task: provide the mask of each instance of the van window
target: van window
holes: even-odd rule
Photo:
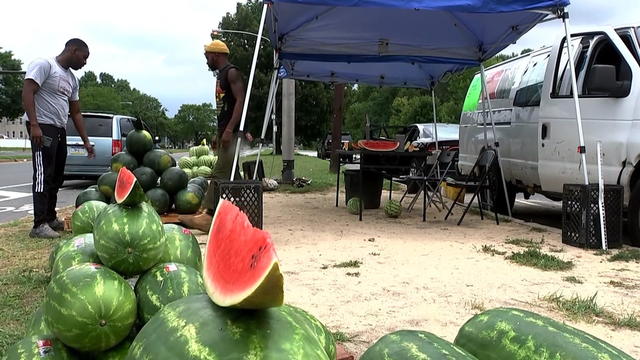
[[[609,95],[601,94],[589,88],[589,80],[596,65],[609,65],[615,68],[616,82],[630,82],[632,73],[628,64],[616,48],[612,41],[606,36],[602,34],[591,34],[573,39],[575,52],[575,62],[577,86],[579,92],[578,96],[601,97],[606,97]],[[552,97],[568,97],[572,96],[570,67],[569,66],[566,45],[563,45],[562,55],[557,63]],[[567,43],[563,39],[563,44]]]
[[[623,42],[628,49],[634,57],[638,63],[639,65],[640,63],[640,56],[638,52],[638,50],[635,44],[636,43],[634,39],[633,33],[629,30],[625,30],[623,31],[619,31],[618,33]]]
[[[127,118],[121,118],[120,121],[120,127],[121,135],[122,137],[126,137],[128,133],[134,129],[133,123],[132,123],[131,119]]]
[[[85,128],[88,137],[112,137],[112,118],[107,117],[83,116]],[[67,136],[79,136],[79,135],[72,120],[69,118],[66,128]]]

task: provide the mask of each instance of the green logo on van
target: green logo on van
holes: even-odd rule
[[[482,85],[481,80],[479,75],[476,75],[473,79],[469,87],[464,103],[463,108],[463,112],[472,112],[477,110],[478,103],[480,98],[480,96],[482,89]]]

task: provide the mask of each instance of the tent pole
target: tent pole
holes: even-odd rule
[[[275,98],[275,93],[277,73],[277,66],[274,66],[274,70],[272,76],[270,84],[269,92],[267,100],[267,106],[265,110],[265,114],[261,134],[261,139],[265,138],[269,121],[271,117],[272,108]],[[263,141],[260,141],[259,145],[258,150],[254,172],[252,179],[256,181],[258,170],[258,166],[260,159],[261,152],[263,144]]]
[[[439,150],[439,146],[438,142],[439,140],[438,136],[437,123],[437,116],[435,98],[435,92],[433,86],[431,89],[432,98],[433,110],[433,117],[434,131],[435,139],[436,151]]]
[[[487,132],[487,114],[486,101],[484,95],[484,91],[482,91],[480,96],[482,100],[482,110],[483,130],[483,135],[485,143],[486,146],[489,147],[489,144]],[[482,85],[483,87],[484,89],[484,85]]]
[[[500,152],[499,143],[496,133],[495,127],[495,123],[493,119],[492,108],[487,89],[485,69],[482,63],[480,65],[482,81],[482,86],[483,92],[487,100],[487,106],[489,110],[488,115],[491,123],[493,135],[493,139],[498,159],[499,169],[500,167],[500,173],[505,199],[506,206],[509,218],[513,217],[512,216],[508,193],[502,165],[502,160]]]
[[[252,88],[261,42],[265,22],[268,4],[266,2],[263,6],[261,18],[258,33],[256,37],[256,43],[252,63],[246,94],[244,101],[242,115],[239,130],[243,132]],[[242,138],[238,135],[235,151],[230,181],[234,181],[237,164],[238,164],[240,148]]]
[[[570,66],[571,76],[571,82],[574,104],[575,104],[576,118],[578,128],[579,140],[579,146],[578,151],[581,155],[582,166],[585,186],[589,184],[586,157],[586,149],[584,139],[580,106],[578,96],[576,76],[571,36],[569,29],[568,19],[569,15],[567,12],[563,12],[562,17],[564,26],[568,55],[568,62]]]

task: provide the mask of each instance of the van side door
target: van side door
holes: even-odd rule
[[[601,140],[603,155],[603,174],[606,183],[615,183],[625,160],[627,143],[637,101],[640,91],[638,84],[640,80],[640,67],[618,35],[611,28],[603,28],[596,31],[574,35],[572,41],[577,84],[587,156],[587,168],[590,182],[597,182],[597,165],[596,142]],[[578,152],[579,140],[574,101],[572,96],[570,71],[566,46],[564,37],[553,49],[548,65],[542,92],[540,115],[538,155],[541,186],[544,192],[562,193],[563,183],[584,183],[580,157]]]

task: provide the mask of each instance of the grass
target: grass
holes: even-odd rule
[[[341,331],[335,331],[331,333],[335,341],[339,343],[343,343],[354,342],[355,339],[356,341],[357,335],[351,335]]]
[[[163,149],[165,150],[171,154],[180,153],[187,153],[190,151],[187,149]]]
[[[27,155],[0,155],[0,160],[16,161],[19,160],[29,160],[33,157],[32,156],[30,153]]]
[[[567,277],[563,277],[562,280],[573,284],[582,284],[584,283],[581,279],[574,276],[565,276]]]
[[[30,220],[24,219],[0,225],[0,288],[2,288],[2,296],[0,296],[0,322],[2,326],[0,333],[0,357],[5,352],[7,348],[25,335],[26,327],[30,318],[40,305],[43,299],[46,287],[49,281],[48,258],[50,250],[58,240],[32,239],[27,236],[32,224]],[[72,234],[66,234],[63,238],[70,238]]]
[[[30,148],[22,147],[1,147],[0,150],[0,152],[7,151],[11,151],[16,152],[20,151],[21,152],[28,152],[29,154],[31,153],[31,149]]]
[[[543,297],[543,300],[552,304],[556,308],[572,319],[584,321],[592,323],[598,321],[600,321],[617,328],[625,328],[637,331],[640,331],[640,321],[634,313],[627,313],[623,315],[619,315],[599,305],[596,300],[597,293],[589,297],[581,297],[577,295],[567,298],[557,293],[553,293]]]
[[[611,251],[610,250],[598,249],[600,250],[596,250],[593,254],[596,256],[600,256],[611,255]]]
[[[640,260],[640,249],[624,249],[609,257],[608,260],[612,262],[615,261],[631,262],[632,261],[639,262]]]
[[[371,252],[370,255],[373,256],[380,256],[380,253],[378,252]]]
[[[544,239],[537,241],[530,239],[516,238],[512,238],[514,239],[506,239],[504,243],[512,245],[529,249],[540,249],[542,244],[544,243]]]
[[[360,272],[347,272],[346,275],[352,277],[358,277],[360,276]]]
[[[496,248],[492,245],[483,244],[480,250],[480,251],[484,253],[489,254],[492,256],[499,255],[505,255],[506,253],[506,251],[502,251],[495,249]]]
[[[565,248],[563,247],[549,247],[548,251],[555,253],[561,253],[565,252]]]
[[[632,285],[615,280],[611,280],[607,283],[610,285],[614,287],[620,288],[628,290],[632,290],[638,288],[638,286],[636,285]]]
[[[546,233],[547,231],[547,229],[541,227],[537,227],[533,226],[535,227],[531,227],[530,231],[536,233]]]
[[[574,268],[574,263],[570,261],[564,261],[553,255],[543,253],[538,249],[529,248],[522,252],[515,252],[506,258],[511,261],[522,265],[537,268],[546,271],[565,271]]]
[[[469,309],[479,311],[477,312],[482,312],[486,310],[486,306],[485,306],[484,302],[481,301],[476,299],[472,299],[474,300],[466,301],[465,304]]]
[[[333,265],[334,268],[359,268],[361,264],[362,266],[362,261],[356,260],[349,260],[351,261],[347,261],[336,264]]]

